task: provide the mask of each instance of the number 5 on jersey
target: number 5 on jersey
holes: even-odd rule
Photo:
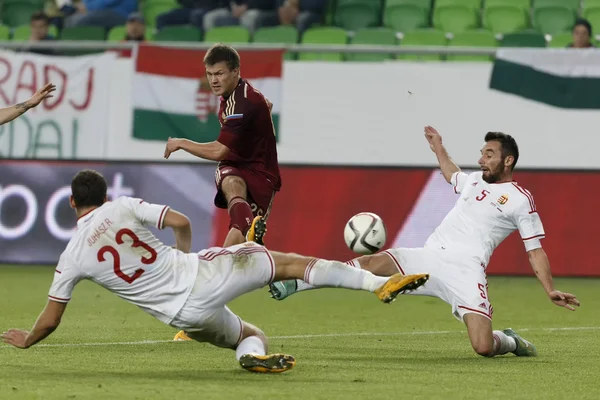
[[[105,253],[109,252],[113,258],[113,268],[116,275],[129,284],[131,284],[141,276],[146,270],[139,268],[130,276],[124,273],[121,269],[121,262],[119,253],[114,247],[106,245],[99,249],[97,256],[99,262],[106,262]],[[118,231],[115,237],[116,242],[120,245],[124,243],[123,236],[129,236],[133,241],[130,246],[134,248],[140,247],[148,251],[150,255],[149,257],[142,257],[141,262],[146,265],[149,265],[155,262],[157,258],[157,252],[146,243],[139,240],[138,236],[132,231],[129,229],[125,228]]]

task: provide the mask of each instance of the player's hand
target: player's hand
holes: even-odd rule
[[[165,148],[164,157],[166,159],[168,159],[171,154],[172,153],[181,149],[181,140],[177,138],[169,138]]]
[[[6,332],[2,334],[2,341],[15,347],[23,349],[27,348],[26,343],[26,339],[30,332],[23,330],[15,329],[11,329]]]
[[[56,90],[56,86],[52,83],[48,83],[34,94],[28,102],[28,105],[33,108],[40,104],[45,99],[53,97],[52,93]]]
[[[437,148],[439,148],[442,144],[442,139],[440,135],[436,129],[430,126],[427,126],[424,128],[425,136],[429,144],[432,151],[435,152]]]
[[[574,306],[580,307],[580,303],[577,299],[575,295],[568,293],[564,293],[560,291],[556,290],[549,293],[548,295],[551,301],[558,306],[566,308],[571,311],[575,311]]]

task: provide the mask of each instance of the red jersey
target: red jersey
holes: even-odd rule
[[[274,126],[269,106],[265,97],[244,79],[240,79],[238,84],[233,93],[227,98],[221,97],[218,117],[221,125],[221,129],[217,141],[228,147],[230,151],[220,164],[233,166],[241,170],[247,170],[264,176],[273,185],[273,189],[277,191],[281,188],[281,180],[279,170]]]

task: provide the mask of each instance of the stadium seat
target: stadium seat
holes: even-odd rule
[[[385,27],[393,29],[400,32],[406,32],[429,26],[429,9],[413,4],[402,4],[388,7],[385,8],[383,18],[383,24]]]
[[[311,28],[305,31],[303,36],[301,42],[305,44],[324,44],[343,45],[347,44],[347,36],[346,31],[341,28],[335,27],[318,27],[316,28]],[[344,61],[343,53],[331,52],[316,52],[312,53],[308,52],[300,52],[297,58],[302,61]]]
[[[494,33],[510,33],[519,31],[525,29],[529,26],[528,11],[517,7],[507,6],[492,6],[484,8],[483,19],[483,27],[490,30]]]
[[[447,40],[444,32],[442,31],[431,29],[425,29],[421,30],[418,30],[407,32],[401,41],[401,46],[446,46]],[[413,54],[399,54],[397,59],[408,60],[431,61],[437,61],[442,60],[442,56],[438,54],[425,54],[421,55]]]
[[[587,19],[590,23],[592,27],[600,27],[600,5],[597,7],[586,7],[583,12],[583,17]]]
[[[422,8],[428,9],[432,8],[432,4],[435,0],[386,0],[385,2],[384,9],[390,7],[394,7],[400,5],[405,5],[407,4],[416,5]]]
[[[500,43],[500,47],[530,47],[537,48],[546,47],[547,45],[546,41],[543,35],[537,32],[533,31],[524,31],[526,32],[513,33],[504,35]]]
[[[17,27],[13,29],[13,36],[12,40],[17,41],[24,41],[29,40],[31,33],[30,24],[25,24],[27,25],[22,25]],[[58,38],[59,34],[58,30],[55,25],[50,25],[49,29],[49,33],[53,38]]]
[[[574,10],[566,7],[554,6],[535,8],[533,12],[534,27],[539,31],[546,34],[553,34],[566,31],[572,28],[575,22],[576,14]]]
[[[363,28],[376,26],[380,25],[381,8],[381,4],[374,0],[338,0],[336,10],[335,8],[334,24],[348,30],[357,30]]]
[[[200,30],[194,27],[190,26],[166,26],[155,34],[154,39],[156,41],[171,41],[192,42],[201,41],[201,34]]]
[[[296,28],[292,26],[280,25],[280,26],[260,28],[254,32],[253,42],[258,43],[271,43],[294,44],[298,43],[298,32]],[[296,54],[292,52],[286,52],[283,59],[292,60],[296,58]]]
[[[225,26],[221,27],[216,27],[209,30],[205,34],[204,41],[210,43],[217,43],[221,42],[226,43],[248,43],[250,40],[250,33],[245,27],[241,26]]]
[[[351,40],[351,44],[364,45],[388,45],[392,46],[397,44],[396,34],[393,30],[385,28],[367,28],[357,31]],[[393,58],[391,54],[380,53],[348,53],[346,59],[349,61],[382,61]]]
[[[532,0],[484,0],[485,7],[494,6],[511,6],[527,10],[529,10],[531,7]]]
[[[88,26],[82,26],[80,27],[76,27],[64,28],[61,33],[61,40],[81,40],[100,41],[104,41],[106,36],[104,27]]]
[[[111,29],[108,33],[107,41],[117,42],[123,41],[126,35],[126,28],[123,26],[118,26]],[[152,41],[154,36],[154,28],[150,27],[146,27],[145,33],[145,37],[146,41]]]
[[[498,43],[494,34],[486,30],[472,30],[454,34],[448,45],[450,46],[463,47],[497,47]],[[492,61],[494,56],[477,55],[447,55],[447,61]]]
[[[482,5],[482,0],[435,0],[434,5],[434,10],[440,7],[453,6],[461,6],[477,10],[481,9]]]
[[[579,11],[581,4],[581,0],[533,0],[533,7],[534,9],[542,7],[565,7],[570,9],[577,13]],[[583,2],[586,4],[589,2],[587,0]]]
[[[25,0],[12,0],[3,2],[0,14],[3,24],[8,26],[15,27],[26,24],[29,24],[31,15],[44,7],[39,7],[39,4]]]
[[[548,45],[548,47],[555,48],[565,48],[570,44],[573,42],[573,37],[571,32],[569,31],[570,32],[565,32],[552,35],[551,40]]]
[[[434,8],[433,23],[434,28],[448,32],[462,32],[471,29],[477,28],[479,25],[479,10],[474,9],[463,5],[447,5]]]
[[[8,26],[4,25],[0,25],[0,40],[5,41],[9,40],[10,38],[10,29]]]
[[[176,0],[144,0],[141,4],[141,9],[145,19],[146,25],[152,27],[156,26],[156,20],[157,16],[171,10],[179,7],[179,6]]]

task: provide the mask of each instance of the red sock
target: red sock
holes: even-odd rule
[[[228,205],[228,209],[230,217],[230,229],[235,228],[241,231],[241,233],[245,236],[251,226],[254,217],[250,206],[246,200],[241,197],[237,196],[237,197],[232,198]]]

